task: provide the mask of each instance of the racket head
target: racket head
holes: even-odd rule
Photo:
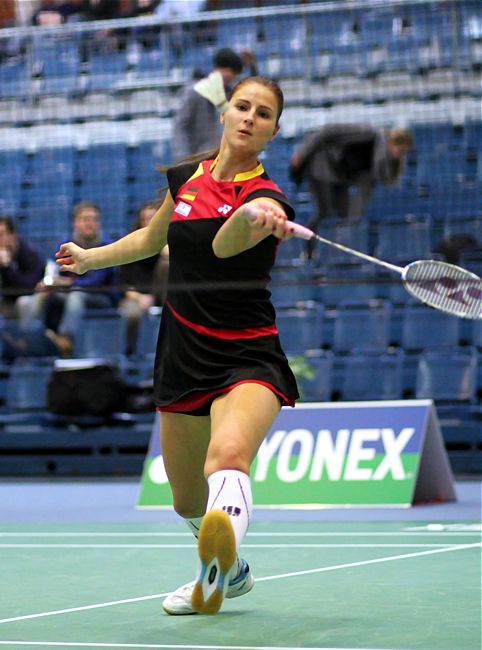
[[[402,274],[402,280],[407,291],[415,298],[430,306],[452,315],[470,319],[482,319],[482,279],[472,272],[452,264],[437,260],[419,260],[404,267]]]

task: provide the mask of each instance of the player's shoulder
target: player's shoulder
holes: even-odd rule
[[[171,167],[166,172],[169,188],[172,196],[174,197],[181,186],[189,180],[198,170],[201,163],[197,162],[190,162],[186,163],[182,163]]]

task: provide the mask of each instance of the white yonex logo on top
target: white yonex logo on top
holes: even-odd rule
[[[219,207],[218,210],[219,213],[225,215],[226,215],[232,210],[232,206],[228,205],[229,204],[224,204],[224,205]]]

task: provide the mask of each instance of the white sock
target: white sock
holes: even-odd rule
[[[238,550],[246,534],[248,528],[253,506],[252,501],[251,483],[248,475],[242,472],[235,470],[222,470],[212,474],[208,479],[209,493],[207,511],[215,509],[224,510],[230,517],[236,541],[236,547]]]
[[[185,519],[185,521],[187,525],[188,526],[195,537],[197,540],[199,533],[199,531],[203,517],[196,517],[198,518],[193,518]]]

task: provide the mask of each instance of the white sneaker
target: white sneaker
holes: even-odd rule
[[[229,515],[224,510],[210,510],[203,518],[198,537],[198,553],[201,565],[191,598],[191,603],[194,610],[203,614],[215,614],[220,608],[227,591],[230,576],[237,570],[236,558],[237,559],[235,538]]]
[[[253,589],[255,581],[248,564],[244,559],[238,557],[238,565],[235,577],[229,581],[227,592],[225,597],[229,599],[244,595]]]
[[[191,604],[191,597],[196,581],[192,581],[180,587],[165,598],[162,604],[164,610],[171,615],[189,615],[198,613],[193,608]],[[255,580],[246,561],[242,558],[238,558],[238,570],[236,575],[233,579],[229,581],[228,588],[225,597],[230,599],[238,597],[250,592],[253,588]]]
[[[245,560],[237,559],[234,536],[229,518],[225,512],[213,510],[205,515],[200,531],[198,543],[198,549],[201,562],[201,569],[197,580],[182,586],[165,598],[162,605],[164,610],[171,615],[186,615],[198,613],[213,614],[219,610],[224,598],[234,598],[248,593],[254,587],[254,580],[249,567]],[[234,574],[233,579],[228,578]]]

